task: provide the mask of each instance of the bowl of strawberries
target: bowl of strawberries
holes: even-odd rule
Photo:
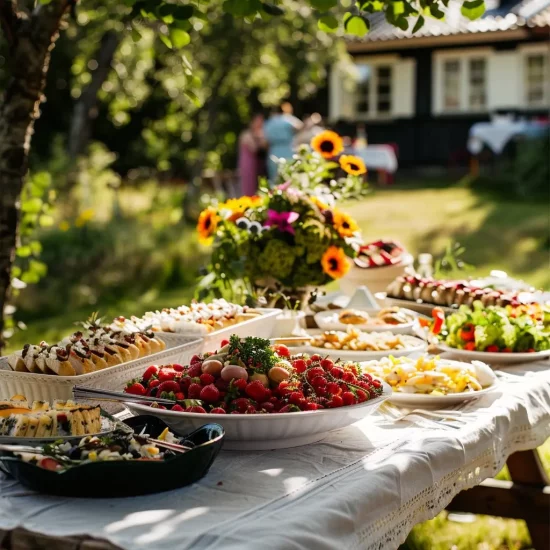
[[[382,402],[391,395],[391,388],[384,382],[362,372],[358,363],[333,359],[327,356],[299,354],[294,356],[285,345],[271,345],[270,340],[254,337],[242,338],[234,334],[229,341],[224,341],[217,351],[194,356],[188,365],[152,365],[145,370],[141,377],[129,381],[124,391],[130,394],[160,398],[163,404],[126,402],[126,406],[135,414],[151,414],[163,419],[175,432],[186,433],[208,422],[216,422],[223,426],[226,433],[224,447],[228,449],[257,450],[293,447],[319,441],[331,431],[350,425],[374,412]],[[165,404],[167,398],[173,405]]]

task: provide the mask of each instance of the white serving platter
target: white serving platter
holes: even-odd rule
[[[412,318],[410,322],[398,324],[382,324],[368,323],[356,325],[343,323],[339,321],[339,316],[343,311],[347,311],[347,309],[336,309],[320,312],[314,315],[315,321],[319,328],[325,330],[346,330],[351,327],[352,328],[367,332],[391,332],[397,334],[407,334],[411,333],[415,319],[419,316],[418,312],[413,311],[405,308],[399,308]],[[374,319],[380,311],[379,309],[365,308],[352,308],[357,310],[366,312],[370,317]]]
[[[550,350],[528,353],[503,353],[480,351],[472,351],[454,348],[437,342],[437,347],[443,351],[466,362],[470,362],[474,360],[481,361],[490,365],[503,365],[521,363],[533,362],[550,357]]]
[[[254,318],[238,323],[230,325],[210,333],[186,332],[171,333],[169,332],[156,332],[159,338],[166,342],[168,347],[182,342],[182,340],[187,341],[191,338],[203,338],[203,343],[200,352],[207,352],[214,351],[219,348],[222,340],[227,339],[233,334],[243,337],[252,335],[267,339],[271,337],[276,321],[276,317],[280,314],[282,310],[275,308],[265,308],[260,310],[262,314]]]
[[[499,383],[497,379],[493,384],[479,391],[451,394],[443,396],[438,396],[421,394],[405,393],[394,391],[390,399],[391,402],[397,405],[410,408],[434,408],[432,407],[443,408],[475,399],[494,391],[499,388]]]
[[[8,399],[17,394],[24,395],[28,402],[39,401],[53,402],[58,399],[63,400],[68,400],[73,398],[72,390],[75,385],[79,385],[102,389],[121,390],[129,380],[142,374],[147,366],[155,364],[188,363],[192,356],[199,353],[203,345],[202,339],[187,337],[186,342],[175,347],[169,348],[157,353],[118,365],[87,374],[74,376],[62,376],[12,371],[7,362],[7,357],[0,358],[0,399]],[[110,413],[117,412],[124,408],[118,403],[105,403],[103,408]]]
[[[124,404],[134,415],[149,414],[159,417],[177,433],[184,434],[200,427],[208,422],[214,422],[221,425],[225,431],[224,449],[235,450],[264,450],[295,447],[320,441],[331,431],[348,426],[372,414],[390,396],[392,391],[389,385],[383,382],[383,394],[377,398],[355,405],[323,410],[286,413],[262,414],[214,414],[192,413],[164,410],[130,402]]]

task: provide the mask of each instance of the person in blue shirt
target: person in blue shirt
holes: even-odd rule
[[[270,182],[274,184],[277,173],[277,164],[272,157],[288,159],[291,159],[293,155],[293,141],[296,133],[302,128],[303,124],[300,120],[293,115],[293,109],[291,103],[283,103],[270,117],[264,126],[264,132],[265,138],[268,144],[268,151],[269,155],[267,167],[268,175]]]

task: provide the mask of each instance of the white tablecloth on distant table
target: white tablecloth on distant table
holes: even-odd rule
[[[389,145],[379,144],[381,145],[369,145],[365,148],[359,148],[355,149],[355,154],[362,159],[369,170],[384,170],[389,173],[395,173],[398,166],[395,150]]]
[[[467,147],[470,153],[475,154],[480,153],[484,145],[488,146],[494,153],[498,154],[502,153],[507,143],[514,137],[522,134],[529,130],[534,124],[526,121],[496,120],[491,122],[483,122],[474,124],[470,129]]]
[[[32,494],[14,481],[0,477],[0,528],[9,529],[21,526],[33,531],[56,536],[84,534],[109,540],[125,549],[209,549],[240,550],[261,548],[265,550],[397,548],[415,524],[433,517],[446,506],[459,491],[470,488],[498,472],[511,452],[538,447],[550,434],[550,374],[548,361],[531,366],[510,368],[510,372],[528,372],[523,379],[501,384],[501,388],[484,396],[467,410],[476,415],[458,429],[426,421],[416,424],[405,422],[393,424],[381,417],[368,419],[333,433],[321,443],[291,449],[266,452],[222,452],[205,478],[195,486],[156,495],[123,499],[70,499]]]

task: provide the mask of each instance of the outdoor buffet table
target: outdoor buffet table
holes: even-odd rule
[[[472,488],[499,471],[511,453],[536,448],[550,436],[550,367],[548,360],[504,369],[515,375],[501,378],[501,388],[469,403],[452,421],[419,416],[397,421],[390,414],[375,416],[333,433],[321,443],[281,450],[258,452],[222,452],[203,481],[185,489],[141,497],[121,499],[72,499],[34,494],[0,474],[0,541],[11,538],[7,531],[21,528],[41,535],[36,537],[25,531],[15,531],[11,537],[12,548],[112,548],[109,544],[89,542],[81,546],[72,536],[81,535],[106,540],[123,549],[156,548],[231,549],[256,548],[272,549],[397,548],[415,524],[433,517],[447,506],[462,490]],[[43,535],[64,538],[44,539]]]

